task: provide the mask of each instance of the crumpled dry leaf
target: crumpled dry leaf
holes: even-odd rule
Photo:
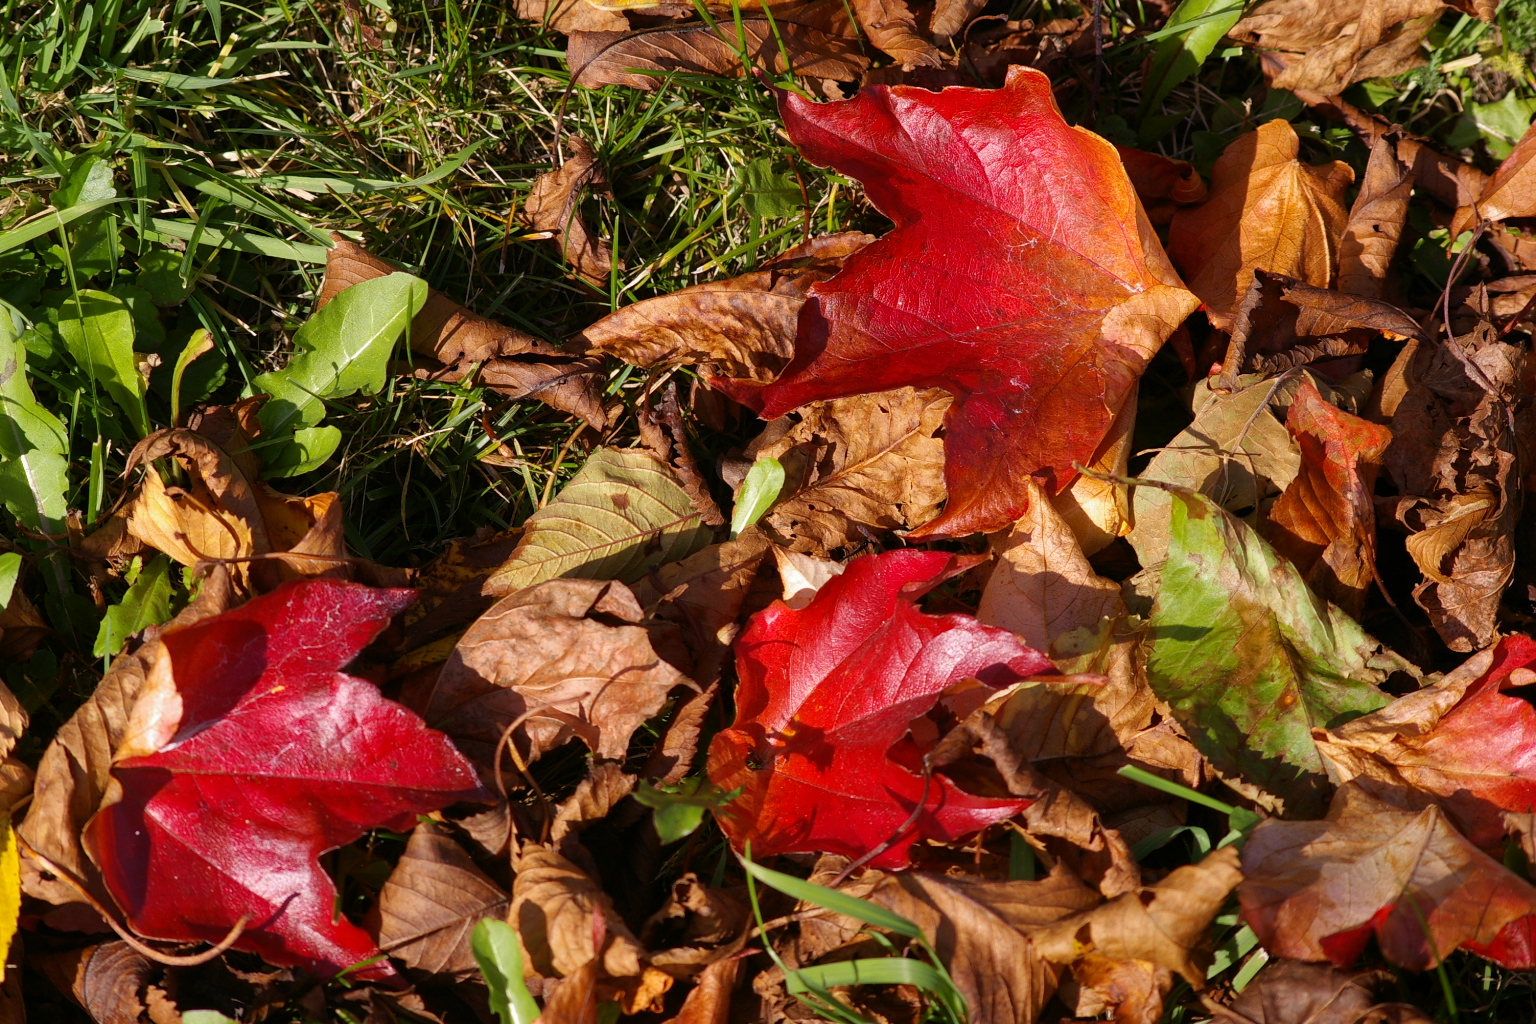
[[[1075,988],[1075,998],[1067,1002],[1077,1017],[1100,1017],[1107,1012],[1112,1014],[1116,1024],[1157,1024],[1162,1015],[1164,998],[1173,985],[1172,971],[1142,960],[1117,960],[1089,953],[1071,966],[1071,985],[1064,984],[1061,994],[1065,998]]]
[[[903,0],[851,0],[852,7],[859,24],[871,43],[898,62],[905,71],[917,67],[941,67],[943,60],[939,50],[919,33],[915,15]]]
[[[1399,135],[1382,134],[1373,142],[1360,190],[1352,206],[1339,246],[1338,290],[1342,292],[1372,298],[1381,298],[1385,290],[1387,274],[1405,226],[1414,179],[1412,164],[1401,154],[1407,149],[1398,144]]]
[[[1416,809],[1434,801],[1471,842],[1484,849],[1496,848],[1507,832],[1506,812],[1526,813],[1536,807],[1536,712],[1527,701],[1500,691],[1536,682],[1529,665],[1536,660],[1536,642],[1518,633],[1504,638],[1497,647],[1481,651],[1437,681],[1374,712],[1330,730],[1313,729],[1314,740],[1339,783],[1357,781],[1363,788],[1400,806]]]
[[[888,530],[911,529],[933,520],[945,498],[943,441],[939,436],[952,397],[942,390],[903,388],[883,393],[816,402],[772,423],[747,448],[746,459],[775,458],[784,464],[786,480],[780,498],[761,520],[789,550],[823,554],[861,542]]]
[[[631,1013],[649,1004],[671,987],[671,977],[647,964],[647,954],[618,914],[608,896],[592,878],[550,848],[531,843],[525,844],[514,859],[514,884],[507,920],[517,930],[524,953],[524,969],[526,977],[571,978],[590,966],[592,972],[583,979],[605,999],[621,998]]]
[[[1206,945],[1210,923],[1243,876],[1237,851],[1230,846],[1214,850],[1198,863],[1177,868],[1156,884],[1125,894],[1102,905],[1030,932],[1031,938],[1043,956],[1055,963],[1070,964],[1089,952],[1118,960],[1140,960],[1165,968],[1183,977],[1194,989],[1203,988],[1210,957]]]
[[[1329,965],[1279,959],[1268,962],[1228,1007],[1208,1000],[1205,1004],[1214,1016],[1214,1024],[1385,1024],[1428,1024],[1428,1019],[1406,1004],[1382,1004],[1375,1001],[1374,990],[1393,980],[1390,973],[1383,971],[1343,971]]]
[[[484,363],[479,372],[480,383],[516,398],[533,397],[556,409],[580,416],[598,430],[606,429],[607,418],[602,406],[602,361],[578,350],[552,344],[532,335],[480,316],[432,288],[424,306],[412,321],[409,333],[412,350],[444,365],[417,367],[416,376],[452,382],[461,378],[471,364]],[[394,272],[397,268],[333,231],[317,309],[354,284]],[[585,0],[573,0],[585,8]]]
[[[1304,364],[1349,355],[1363,355],[1378,335],[1398,340],[1428,338],[1414,318],[1386,302],[1313,286],[1260,268],[1255,270],[1251,285],[1234,312],[1229,344],[1218,386],[1230,391],[1238,386],[1238,374],[1247,371],[1270,375]]]
[[[739,55],[735,23],[728,17],[712,26],[701,22],[635,31],[574,32],[568,41],[567,58],[574,84],[593,89],[605,85],[624,85],[648,92],[658,89],[669,71],[742,78],[747,72]],[[846,17],[832,19],[819,12],[805,19],[796,16],[798,12],[820,10],[842,15],[843,6],[812,2],[774,11],[774,21],[744,12],[740,22],[749,61],[758,69],[778,76],[791,69],[797,76],[848,82],[857,81],[869,65],[869,59],[860,53]],[[829,31],[835,19],[844,31]],[[788,52],[789,66],[782,58]]]
[[[514,0],[513,9],[518,18],[542,22],[557,32],[570,35],[582,32],[626,32],[630,24],[621,11],[606,9],[585,0]]]
[[[1155,225],[1168,224],[1179,208],[1203,202],[1208,193],[1207,185],[1191,163],[1139,149],[1117,145],[1116,149],[1134,188],[1146,211],[1149,219]]]
[[[374,930],[380,949],[414,969],[463,981],[478,977],[478,969],[469,943],[472,931],[480,919],[505,917],[509,895],[484,874],[443,827],[431,821],[422,821],[413,831],[402,856],[379,892],[377,905],[378,925]]]
[[[30,847],[70,873],[104,905],[112,904],[99,872],[80,846],[80,831],[99,808],[109,786],[111,761],[127,730],[129,716],[151,666],[162,648],[157,638],[166,630],[187,626],[224,611],[231,601],[229,575],[217,568],[204,579],[198,596],[165,626],[146,629],[143,646],[118,656],[92,695],[76,711],[50,742],[38,766],[33,801],[17,833]],[[23,889],[30,895],[58,906],[81,901],[78,890],[53,876],[45,878],[42,868],[31,856],[23,856]]]
[[[160,972],[156,965],[122,941],[114,941],[63,953],[48,954],[35,958],[42,974],[52,981],[60,992],[66,993],[99,1024],[139,1024],[146,1011],[147,990]]]
[[[449,735],[484,771],[492,769],[495,748],[505,728],[518,722],[512,740],[527,763],[572,738],[580,738],[600,759],[623,759],[633,733],[643,722],[660,711],[674,687],[697,688],[655,652],[642,622],[643,613],[631,590],[619,582],[587,580],[553,580],[506,597],[479,618],[462,637],[425,702],[424,719]]]
[[[1311,381],[1304,381],[1289,409],[1286,425],[1303,453],[1299,473],[1269,511],[1269,541],[1296,565],[1313,591],[1358,620],[1375,577],[1376,531],[1373,501],[1373,489],[1381,458],[1393,438],[1389,429],[1342,411],[1324,399]]]
[[[1179,210],[1170,224],[1167,251],[1191,289],[1202,301],[1214,326],[1229,329],[1237,304],[1247,291],[1255,268],[1283,274],[1322,288],[1332,282],[1340,235],[1347,221],[1342,195],[1355,176],[1343,161],[1314,167],[1299,161],[1299,138],[1287,122],[1276,119],[1231,143],[1213,167],[1210,196],[1204,204]]]
[[[606,241],[592,234],[582,218],[579,206],[582,191],[588,188],[601,188],[606,184],[596,151],[589,142],[572,134],[564,139],[569,152],[560,167],[538,176],[520,213],[521,220],[534,231],[550,232],[564,259],[578,277],[596,287],[606,287],[614,267],[612,250]]]
[[[707,377],[743,379],[765,383],[776,377],[793,355],[798,316],[811,284],[828,279],[840,269],[844,258],[874,240],[863,232],[846,232],[817,238],[794,247],[766,262],[760,269],[728,280],[696,285],[623,307],[584,330],[582,337],[589,347],[640,367],[698,364]]]
[[[1506,966],[1526,968],[1532,958],[1524,920],[1536,912],[1536,888],[1486,855],[1453,828],[1436,805],[1417,811],[1400,809],[1351,784],[1338,790],[1326,820],[1316,821],[1265,820],[1251,832],[1243,849],[1243,881],[1238,894],[1245,920],[1271,955],[1350,967],[1374,934],[1387,961],[1412,970],[1429,970],[1458,948],[1467,948]]]
[[[1033,1022],[1056,988],[1060,968],[1043,957],[1029,935],[1030,929],[1047,926],[1097,904],[1098,896],[1065,870],[1057,869],[1043,880],[1002,882],[910,872],[885,876],[865,898],[905,917],[921,928],[948,968],[975,1021]]]
[[[1352,83],[1372,78],[1395,76],[1426,62],[1418,48],[1446,6],[1441,0],[1272,0],[1257,7],[1227,33],[1234,41],[1263,50],[1263,66],[1271,88],[1314,91],[1328,95],[1340,93]]]
[[[741,961],[733,957],[726,957],[711,964],[704,970],[686,997],[676,1016],[669,1019],[665,1024],[728,1024],[732,999]]]
[[[1454,342],[1405,348],[1389,374],[1408,383],[1390,423],[1394,438],[1383,461],[1400,496],[1388,506],[1395,520],[1410,532],[1409,550],[1426,579],[1415,587],[1414,596],[1446,644],[1454,651],[1467,652],[1487,646],[1494,637],[1499,600],[1512,575],[1515,555],[1513,534],[1523,506],[1524,451],[1529,450],[1533,419],[1521,396],[1525,351],[1500,339],[1492,326],[1484,323]],[[1472,370],[1457,356],[1463,352]]]

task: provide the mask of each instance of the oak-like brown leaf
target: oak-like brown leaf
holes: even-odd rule
[[[471,933],[480,919],[505,917],[509,895],[479,869],[470,857],[442,826],[425,819],[413,830],[405,850],[378,895],[376,939],[381,949],[414,969],[464,982],[479,975],[470,944]]]
[[[425,703],[424,718],[447,734],[485,770],[491,769],[495,747],[506,727],[519,722],[512,736],[524,760],[530,762],[570,739],[579,738],[601,759],[623,759],[635,729],[660,710],[675,687],[693,688],[693,683],[657,655],[641,622],[642,612],[632,592],[621,583],[589,580],[553,580],[503,598],[476,621],[459,641]]]
[[[1332,283],[1340,235],[1348,219],[1342,203],[1345,188],[1353,181],[1353,171],[1343,161],[1314,167],[1299,161],[1299,139],[1289,123],[1276,119],[1231,143],[1213,167],[1209,199],[1203,204],[1178,211],[1169,227],[1168,254],[1184,274],[1189,287],[1202,300],[1214,325],[1229,329],[1237,304],[1247,292],[1255,268],[1279,273],[1322,288]]]
[[[939,389],[905,389],[814,403],[771,424],[746,450],[747,459],[775,458],[785,466],[785,483],[780,496],[761,521],[791,550],[823,554],[861,542],[886,531],[919,527],[935,518],[944,499],[944,443],[939,436],[951,398]]]

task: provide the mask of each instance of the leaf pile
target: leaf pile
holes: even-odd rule
[[[1317,140],[1284,117],[1257,117],[1196,167],[1067,121],[1058,94],[1106,42],[1101,18],[989,25],[971,0],[698,4],[517,0],[515,11],[566,35],[573,87],[661,91],[672,75],[763,76],[798,158],[854,182],[885,229],[804,236],[751,271],[617,307],[557,345],[484,317],[336,234],[314,307],[286,356],[225,405],[183,385],[213,343],[194,333],[174,366],[166,421],[136,355],[135,306],[115,292],[78,289],[45,329],[0,304],[0,495],[29,542],[0,556],[0,653],[29,658],[64,595],[49,579],[74,571],[121,588],[90,650],[110,660],[92,692],[29,764],[28,707],[0,685],[0,937],[32,985],[46,978],[99,1021],[255,1020],[290,1002],[314,1019],[588,1024],[631,1016],[683,1024],[815,1019],[952,1024],[1098,1018],[1146,1024],[1202,1006],[1214,1021],[1422,1021],[1412,975],[1477,957],[1511,970],[1536,970],[1536,591],[1524,490],[1536,441],[1526,223],[1536,216],[1535,127],[1487,175],[1353,106],[1343,90],[1412,71],[1447,7],[1437,0],[1178,5],[1142,71],[1149,110],[1200,66],[1222,37],[1258,51],[1270,86],[1343,121],[1359,137],[1319,163]],[[546,482],[536,511],[504,532],[457,541],[427,566],[391,569],[350,553],[340,491],[290,496],[273,483],[321,466],[346,440],[326,416],[340,399],[386,402],[393,377],[473,382],[565,417],[580,470]],[[509,220],[559,256],[569,288],[616,297],[626,255],[584,213],[584,198],[613,187],[596,147],[573,135]],[[47,336],[124,417],[129,482],[109,508],[94,477],[90,529],[69,506],[66,424],[33,396],[28,360]],[[1403,271],[1421,213],[1458,261],[1428,290]],[[58,192],[59,212],[99,182],[85,164]],[[762,204],[784,188],[770,170],[748,181]],[[1466,26],[1494,5],[1466,0]]]

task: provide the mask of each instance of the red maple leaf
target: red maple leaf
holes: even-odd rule
[[[860,180],[870,201],[896,224],[893,231],[848,259],[839,275],[815,285],[800,315],[795,357],[777,382],[764,386],[719,381],[724,389],[772,419],[812,401],[911,386],[946,388],[956,399],[946,415],[947,511],[913,535],[955,535],[1003,528],[1028,508],[1027,478],[1032,474],[1058,490],[1075,478],[1074,463],[1089,464],[1152,354],[1198,304],[1167,261],[1112,144],[1063,120],[1045,74],[1015,66],[1001,90],[868,86],[849,101],[818,104],[781,91],[780,110],[790,137],[806,158]]]
[[[909,846],[919,838],[952,840],[1018,813],[1029,800],[984,798],[965,793],[940,773],[933,775],[925,793],[920,760],[938,731],[921,723],[914,737],[912,724],[936,707],[949,688],[974,678],[983,684],[953,695],[951,710],[961,713],[981,703],[999,687],[1027,677],[1056,671],[1048,659],[1007,630],[982,625],[966,614],[931,616],[919,611],[913,601],[972,562],[943,552],[906,549],[855,559],[800,611],[778,601],[756,616],[736,644],[739,679],[736,722],[713,739],[707,768],[713,783],[728,790],[742,787],[742,794],[718,813],[723,829],[739,849],[750,840],[755,857],[788,852],[833,852],[858,857],[896,836],[895,842],[870,863],[885,868],[907,864]],[[897,836],[921,800],[924,806],[911,827]]]
[[[173,735],[154,754],[124,758],[112,768],[122,796],[102,809],[87,826],[87,840],[111,892],[139,934],[164,940],[217,941],[244,915],[251,922],[235,945],[280,966],[303,966],[325,976],[379,954],[368,934],[336,913],[334,884],[317,862],[318,855],[357,839],[370,828],[408,829],[419,815],[455,802],[488,798],[470,764],[445,737],[367,682],[340,672],[416,596],[409,590],[384,590],[329,580],[296,580],[237,609],[163,636],[182,711]],[[386,960],[359,973],[360,977],[383,977],[394,973]]]

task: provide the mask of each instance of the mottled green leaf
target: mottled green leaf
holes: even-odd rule
[[[22,324],[13,310],[0,302],[0,458],[0,500],[28,528],[49,533],[63,533],[67,508],[65,496],[68,489],[67,439],[62,422],[35,400],[26,373],[27,351],[19,339]]]
[[[62,303],[59,310],[58,331],[77,365],[91,377],[128,416],[135,431],[145,437],[150,429],[144,401],[147,386],[133,349],[136,334],[132,311],[123,299],[102,291],[86,289]]]
[[[599,449],[549,505],[536,512],[525,524],[525,533],[508,561],[485,582],[485,594],[509,594],[547,580],[562,577],[636,581],[652,567],[681,559],[707,545],[713,537],[669,467],[650,453],[639,450]]]
[[[1220,774],[1250,795],[1294,816],[1320,816],[1326,809],[1327,775],[1310,733],[1312,726],[1332,727],[1386,705],[1390,699],[1376,687],[1394,670],[1414,671],[1408,663],[1379,644],[1339,610],[1312,594],[1292,565],[1281,557],[1253,530],[1201,495],[1173,493],[1168,551],[1150,618],[1148,680],[1158,698],[1168,703],[1181,726]]]
[[[148,626],[159,624],[169,619],[171,615],[170,599],[172,591],[171,562],[165,555],[158,555],[138,573],[121,602],[108,607],[98,630],[93,652],[98,657],[115,654],[126,639]]]
[[[426,283],[408,274],[394,273],[349,287],[307,321],[294,335],[295,354],[283,370],[262,374],[253,381],[255,388],[272,396],[259,413],[266,434],[275,437],[318,424],[324,415],[324,400],[348,396],[357,392],[376,393],[383,387],[388,361],[396,344],[426,300],[428,289]]]

